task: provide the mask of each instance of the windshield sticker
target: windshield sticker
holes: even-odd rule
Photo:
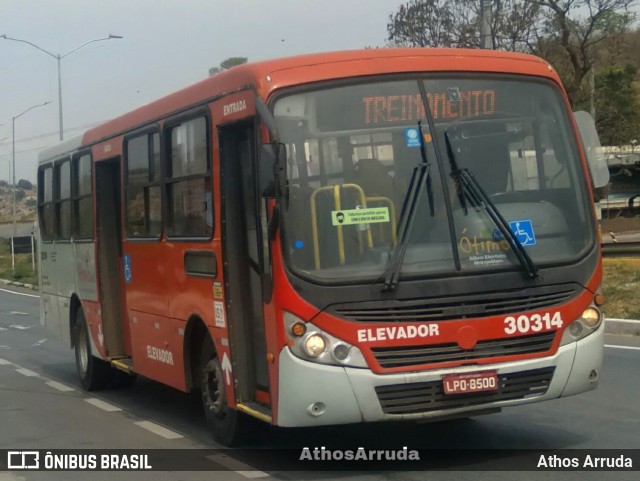
[[[506,253],[511,250],[508,242],[497,228],[492,231],[486,230],[472,235],[465,226],[458,241],[458,246],[461,252],[467,255],[469,260],[476,266],[487,266],[501,264],[507,261],[507,257]],[[536,240],[532,221],[528,219],[523,219],[509,222],[510,228],[524,247],[536,245]]]
[[[496,238],[495,233],[489,231],[481,232],[479,236],[469,234],[467,228],[463,228],[458,244],[460,251],[468,255],[468,259],[476,266],[488,266],[501,264],[507,261],[506,252],[511,249],[506,239]]]
[[[506,239],[504,239],[497,241],[492,239],[488,241],[486,233],[480,233],[480,236],[476,235],[471,236],[468,232],[466,226],[462,231],[459,243],[459,248],[463,253],[477,256],[487,254],[506,252],[510,250],[510,246]]]
[[[527,219],[508,222],[512,231],[518,239],[523,246],[532,246],[536,245],[536,240],[533,228],[532,220]]]
[[[405,128],[404,132],[405,136],[406,146],[410,148],[420,147],[421,143],[420,142],[420,134],[418,128]]]
[[[378,207],[376,208],[367,208],[344,210],[336,211],[332,211],[332,225],[336,226],[343,225],[348,225],[374,223],[390,222],[389,211],[388,207]]]

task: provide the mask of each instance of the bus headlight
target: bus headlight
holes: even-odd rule
[[[586,337],[597,329],[601,324],[603,319],[603,315],[601,311],[593,305],[584,310],[580,317],[573,321],[565,330],[561,341],[561,345],[565,345],[582,339]]]
[[[367,368],[367,364],[360,350],[356,347],[327,333],[311,323],[306,323],[297,316],[288,312],[284,312],[285,329],[289,342],[289,347],[294,355],[304,360],[323,364]]]
[[[581,320],[587,327],[594,328],[598,326],[601,320],[601,314],[597,309],[593,307],[588,307],[583,313],[580,318]]]
[[[312,334],[307,337],[303,345],[306,353],[310,357],[316,358],[319,356],[325,351],[326,344],[322,336],[318,334]]]

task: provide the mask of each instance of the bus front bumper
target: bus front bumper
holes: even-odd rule
[[[418,372],[379,375],[365,369],[323,365],[309,362],[295,357],[287,347],[280,353],[277,425],[289,427],[300,426],[313,426],[382,421],[419,420],[470,416],[478,412],[563,397],[591,390],[597,386],[602,364],[604,337],[604,329],[602,325],[598,330],[582,340],[561,346],[555,355],[531,360]],[[465,373],[496,370],[502,385],[505,379],[515,379],[517,393],[506,396],[493,396],[483,393],[473,394],[470,402],[461,403],[458,395],[449,396],[442,394],[441,383],[444,375]],[[387,393],[391,391],[392,400],[388,399],[389,393],[379,397],[376,389],[382,386]]]

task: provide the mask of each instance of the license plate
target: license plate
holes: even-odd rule
[[[444,393],[448,395],[482,392],[494,392],[498,390],[499,383],[496,371],[485,371],[482,372],[447,375],[443,377],[443,383]]]

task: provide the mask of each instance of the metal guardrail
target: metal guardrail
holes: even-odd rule
[[[603,257],[640,257],[640,242],[624,242],[622,243],[607,243],[602,245],[602,249]]]

